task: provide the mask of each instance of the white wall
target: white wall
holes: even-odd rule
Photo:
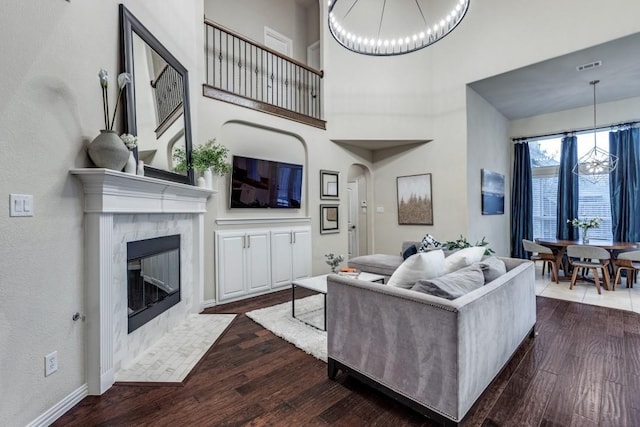
[[[491,105],[468,86],[467,91],[467,193],[469,241],[473,243],[481,240],[485,236],[490,248],[500,256],[510,256],[510,217],[511,195],[510,191],[511,183],[511,155],[508,135],[509,121]],[[481,190],[481,169],[487,169],[505,175],[505,182],[504,215],[482,215]]]
[[[74,312],[86,314],[85,289],[92,284],[84,282],[82,187],[68,172],[69,168],[88,166],[85,144],[97,135],[103,124],[101,93],[97,75],[100,68],[108,69],[111,79],[111,109],[115,98],[115,77],[118,73],[119,53],[118,1],[62,1],[35,0],[27,2],[3,2],[0,6],[0,50],[3,56],[3,71],[0,77],[0,166],[2,177],[0,182],[0,372],[0,426],[23,426],[36,418],[86,383],[85,370],[85,324],[71,321]],[[124,4],[191,70],[201,70],[202,50],[196,41],[202,37],[203,6],[200,1],[164,0],[160,3],[156,0],[128,1]],[[33,218],[8,218],[9,193],[33,194],[35,214]],[[58,372],[44,378],[44,356],[53,351],[58,351]],[[202,90],[192,83],[192,98]]]
[[[510,138],[527,137],[545,134],[561,133],[567,131],[579,129],[589,129],[593,127],[593,106],[585,107],[542,115],[511,121],[509,131]],[[640,96],[615,102],[597,104],[597,126],[604,126],[640,120]]]

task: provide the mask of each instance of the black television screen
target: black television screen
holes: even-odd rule
[[[302,178],[302,165],[238,156],[233,156],[230,196],[230,208],[300,208],[301,204]]]

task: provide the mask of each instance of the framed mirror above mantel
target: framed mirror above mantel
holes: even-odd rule
[[[125,132],[138,136],[138,146],[136,150],[136,159],[144,161],[145,176],[194,185],[194,174],[192,169],[182,172],[174,172],[173,153],[177,150],[184,150],[188,164],[190,164],[192,145],[188,80],[188,71],[144,25],[122,4],[119,4],[122,71],[132,74],[132,84],[126,86],[124,107],[125,121]]]

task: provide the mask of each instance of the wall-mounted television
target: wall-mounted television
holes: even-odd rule
[[[301,207],[302,176],[303,170],[303,165],[238,156],[233,156],[230,195],[230,208],[285,208],[296,209]]]

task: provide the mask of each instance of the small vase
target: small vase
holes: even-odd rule
[[[137,171],[137,175],[142,176],[144,176],[145,172],[144,171],[144,162],[143,160],[139,160],[138,162]]]
[[[206,184],[206,188],[209,189],[213,189],[213,174],[211,170],[212,169],[206,169],[205,171],[204,169],[203,176]]]
[[[205,178],[201,176],[202,177],[198,177],[197,182],[197,186],[201,188],[207,188],[206,186],[206,182]]]
[[[99,135],[88,145],[88,155],[97,167],[111,169],[121,171],[127,162],[130,152],[116,132],[109,130],[101,130]]]
[[[582,242],[583,244],[587,244],[589,243],[588,232],[588,228],[583,228],[582,237]]]
[[[129,153],[129,157],[126,164],[125,163],[124,172],[128,174],[132,174],[136,175],[137,167],[134,154],[131,150]]]

